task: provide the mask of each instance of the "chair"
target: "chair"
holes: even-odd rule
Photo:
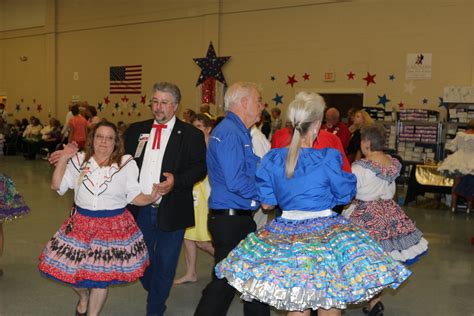
[[[17,145],[19,136],[18,132],[12,132],[10,136],[5,143],[3,148],[5,156],[6,155],[16,155],[17,149]]]

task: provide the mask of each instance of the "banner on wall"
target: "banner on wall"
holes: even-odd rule
[[[406,60],[406,77],[405,75],[406,80],[427,80],[431,79],[432,71],[432,53],[408,53]]]

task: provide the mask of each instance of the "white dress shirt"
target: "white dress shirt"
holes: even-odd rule
[[[94,211],[101,210],[112,210],[122,208],[129,204],[141,193],[140,186],[137,180],[139,171],[136,163],[133,159],[131,155],[123,155],[120,167],[115,163],[107,167],[100,167],[92,156],[88,163],[83,164],[85,154],[82,151],[70,159],[67,165],[66,170],[57,193],[63,196],[68,189],[73,189],[75,193],[74,201],[78,207]]]
[[[154,183],[160,183],[160,179],[163,159],[165,151],[167,145],[176,121],[176,117],[174,116],[170,121],[166,123],[167,127],[161,130],[160,149],[153,149],[152,146],[156,131],[156,127],[151,129],[145,149],[144,157],[141,168],[139,181],[141,190],[144,194],[150,194],[152,191],[152,187]],[[156,202],[157,203],[161,202],[161,198]],[[154,124],[158,124],[155,120]]]

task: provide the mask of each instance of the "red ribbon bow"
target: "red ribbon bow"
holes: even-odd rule
[[[153,123],[152,128],[156,128],[156,130],[153,142],[152,149],[160,149],[160,142],[162,129],[168,128],[166,124],[154,124]]]

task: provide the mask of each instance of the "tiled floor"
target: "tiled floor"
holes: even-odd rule
[[[21,157],[8,157],[0,156],[0,172],[10,175],[32,209],[32,213],[28,217],[4,224],[5,238],[5,253],[0,262],[4,270],[4,276],[0,278],[0,316],[38,315],[73,315],[77,298],[70,288],[41,277],[36,270],[37,258],[44,245],[68,215],[68,211],[72,201],[72,194],[61,197],[49,189],[49,182],[52,169],[44,160],[26,161]],[[474,316],[474,247],[470,243],[474,233],[474,216],[463,213],[452,214],[446,209],[430,209],[426,202],[423,209],[419,206],[408,208],[407,213],[414,218],[430,244],[430,254],[410,269],[414,272],[407,283],[395,291],[386,291],[384,298],[386,309],[385,316],[416,315],[435,315]],[[212,261],[208,255],[199,252],[198,264],[199,282],[174,287],[168,302],[168,310],[166,315],[192,315],[203,288],[209,281]],[[146,295],[140,284],[135,284],[112,288],[102,315],[144,315]],[[242,315],[242,306],[237,296],[232,305],[228,315]],[[345,315],[363,315],[359,307],[354,306],[345,311]],[[179,262],[178,275],[184,272],[184,257]],[[281,311],[273,315],[285,315]]]

